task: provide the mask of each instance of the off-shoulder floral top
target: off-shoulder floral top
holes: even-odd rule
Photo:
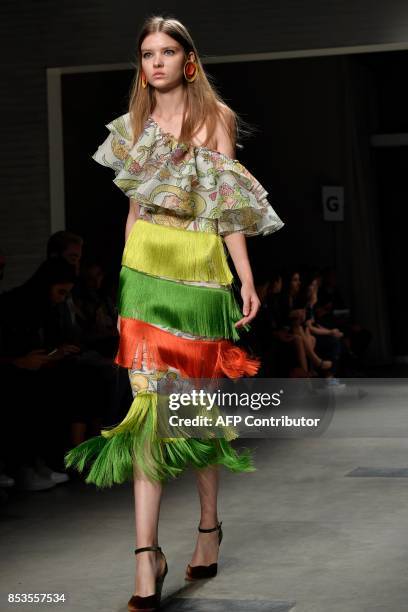
[[[116,118],[105,126],[111,131],[106,139],[92,156],[94,160],[113,169],[115,173],[114,183],[130,198],[134,199],[140,206],[140,218],[150,222],[195,231],[203,231],[223,235],[234,232],[240,232],[247,236],[271,234],[285,225],[267,200],[268,193],[256,179],[238,160],[206,147],[187,145],[177,140],[172,134],[165,132],[150,115],[146,121],[142,133],[132,147],[132,132],[129,112]]]

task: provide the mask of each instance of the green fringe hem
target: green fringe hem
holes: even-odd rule
[[[242,449],[240,454],[234,449],[228,439],[219,437],[207,439],[189,438],[157,438],[157,393],[139,391],[136,396],[130,409],[124,420],[116,427],[102,431],[100,436],[92,437],[66,453],[64,461],[67,468],[73,468],[82,473],[86,469],[90,469],[84,482],[95,484],[99,489],[133,480],[135,466],[152,481],[164,483],[171,478],[176,478],[188,467],[199,469],[214,465],[222,465],[234,472],[255,472],[252,449]],[[230,428],[225,428],[227,438],[233,436]]]

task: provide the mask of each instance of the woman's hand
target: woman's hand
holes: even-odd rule
[[[42,348],[38,350],[34,350],[23,356],[14,359],[12,362],[15,366],[22,369],[33,370],[38,370],[46,364],[49,360],[48,356]]]
[[[260,307],[261,303],[259,299],[254,286],[253,283],[248,282],[241,285],[241,295],[243,302],[243,311],[244,317],[235,323],[235,327],[241,327],[254,319]]]
[[[80,353],[81,349],[77,345],[73,345],[66,343],[64,343],[57,348],[48,355],[50,363],[54,362],[59,361],[65,358],[65,357]]]

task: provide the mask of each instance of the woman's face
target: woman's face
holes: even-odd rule
[[[174,39],[167,34],[159,32],[149,34],[145,37],[141,45],[142,69],[150,85],[161,91],[166,91],[180,84],[183,78],[183,70],[186,59],[184,48]],[[192,52],[188,55],[188,59],[194,59],[194,53]]]
[[[318,288],[318,279],[316,278],[308,285],[307,292],[308,299],[309,299],[311,303],[315,304],[317,300]]]
[[[298,292],[299,291],[301,282],[299,273],[294,273],[291,278],[290,287],[291,293],[294,294]]]
[[[51,285],[49,294],[50,300],[53,305],[59,304],[65,301],[73,287],[73,283],[59,283]]]
[[[280,293],[282,289],[282,277],[278,277],[274,282],[272,286],[272,293]]]
[[[97,265],[88,267],[84,274],[84,280],[86,285],[88,289],[92,289],[99,290],[101,287],[104,277],[103,271],[101,267]]]
[[[62,253],[62,257],[69,263],[74,266],[78,272],[82,254],[82,245],[75,243],[70,243],[67,247]]]

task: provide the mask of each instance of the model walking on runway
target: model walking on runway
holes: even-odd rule
[[[191,580],[215,576],[222,531],[217,512],[219,466],[223,465],[236,473],[255,470],[250,449],[235,450],[230,441],[238,435],[230,428],[225,428],[225,436],[210,438],[162,438],[157,435],[157,383],[163,379],[238,377],[255,375],[261,363],[234,343],[257,313],[260,303],[256,293],[244,236],[271,233],[281,228],[283,223],[266,199],[267,192],[235,157],[237,116],[221,99],[209,82],[190,34],[178,20],[152,16],[145,23],[139,36],[137,70],[129,101],[129,112],[116,118],[106,126],[110,133],[92,158],[115,171],[114,183],[130,198],[118,298],[120,341],[116,363],[128,369],[134,399],[128,413],[122,422],[70,450],[66,456],[66,465],[82,471],[89,468],[86,482],[102,487],[134,480],[136,531],[136,580],[134,593],[128,603],[129,611],[159,609],[162,584],[167,571],[167,562],[158,544],[158,523],[163,482],[180,474],[189,466],[195,469],[201,509],[199,532],[194,552],[186,571],[186,579]],[[232,290],[233,277],[227,262],[227,248],[241,282],[242,313]]]

